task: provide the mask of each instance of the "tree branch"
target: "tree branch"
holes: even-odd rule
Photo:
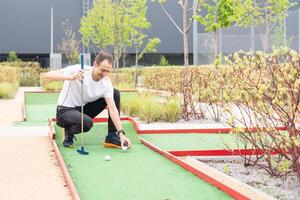
[[[166,10],[162,4],[163,3],[159,3],[161,7],[165,13],[169,18],[171,21],[181,34],[183,34],[183,32],[173,19],[170,15]]]
[[[198,11],[198,10],[200,7],[200,5],[199,0],[197,2],[197,3],[195,11],[193,12],[193,16],[195,16]],[[194,19],[193,17],[188,25],[187,29],[187,33],[191,27],[192,24],[194,20]],[[193,8],[193,7],[188,10],[188,11]]]

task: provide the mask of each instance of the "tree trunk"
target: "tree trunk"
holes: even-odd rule
[[[137,87],[138,81],[138,49],[136,49],[135,56],[135,68],[136,66],[135,75],[135,87]]]
[[[135,66],[137,69],[138,63],[138,49],[136,49],[135,56]]]
[[[126,54],[125,50],[127,49],[124,49],[122,56],[123,65],[124,69],[126,66]]]
[[[183,104],[182,109],[183,117],[187,122],[189,119],[189,104],[192,103],[191,100],[191,96],[189,88],[190,82],[189,69],[188,71],[189,63],[189,59],[188,55],[189,51],[188,44],[188,29],[187,31],[188,23],[188,0],[182,0],[183,10],[183,37],[184,57],[184,66],[183,75],[183,86],[182,90],[183,94]]]
[[[183,7],[184,5],[183,10],[183,39],[184,55],[184,66],[187,67],[188,67],[189,63],[189,57],[188,53],[189,55],[188,38],[188,34],[187,30],[188,26],[188,0],[182,0],[183,2]]]
[[[213,60],[215,61],[217,59],[218,51],[218,37],[217,30],[214,30],[213,33]]]

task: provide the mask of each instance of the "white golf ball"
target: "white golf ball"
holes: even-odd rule
[[[106,160],[104,161],[109,161],[110,160],[110,156],[109,155],[105,155],[104,159]]]

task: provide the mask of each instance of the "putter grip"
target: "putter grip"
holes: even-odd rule
[[[83,70],[84,66],[84,55],[82,54],[81,53],[80,58],[81,70]]]

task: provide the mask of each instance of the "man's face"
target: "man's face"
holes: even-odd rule
[[[94,72],[96,77],[100,79],[103,77],[108,75],[108,74],[112,69],[112,63],[111,63],[106,59],[101,62],[101,63],[97,65],[96,61],[94,64],[95,68]]]

